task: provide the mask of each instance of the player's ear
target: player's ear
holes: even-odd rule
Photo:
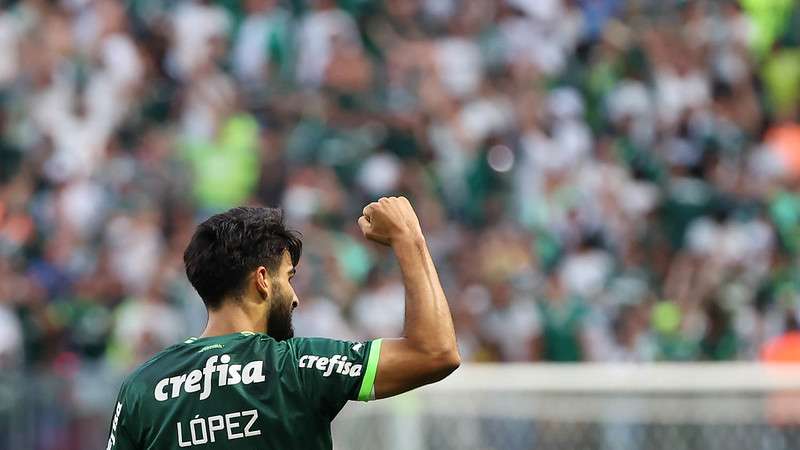
[[[254,275],[255,287],[259,294],[264,300],[268,298],[271,286],[271,281],[267,270],[264,266],[260,266],[255,270]]]

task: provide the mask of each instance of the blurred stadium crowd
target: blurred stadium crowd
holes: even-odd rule
[[[418,210],[452,307],[465,361],[654,361],[757,359],[769,340],[798,328],[800,305],[800,4],[791,0],[693,1],[657,0],[298,0],[194,1],[8,0],[0,13],[0,299],[0,368],[40,368],[64,374],[88,367],[130,368],[164,347],[202,331],[205,309],[183,275],[182,252],[197,221],[239,203],[282,206],[290,224],[304,233],[305,249],[294,285],[302,302],[294,316],[297,334],[356,339],[401,333],[404,289],[390,252],[365,243],[354,223],[363,205],[381,195],[407,194]]]

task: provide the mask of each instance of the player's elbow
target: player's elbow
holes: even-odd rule
[[[448,371],[448,374],[451,373],[460,367],[461,363],[461,358],[459,353],[457,349],[452,350],[454,351],[449,352],[445,360],[445,366]]]
[[[454,372],[461,364],[461,358],[457,348],[439,353],[433,356],[434,362],[435,360],[436,374],[438,379],[442,379]]]

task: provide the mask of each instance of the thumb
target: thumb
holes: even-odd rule
[[[377,243],[384,245],[390,245],[389,241],[386,237],[375,234],[373,230],[373,225],[366,216],[361,216],[358,220],[358,224],[365,238]]]
[[[366,236],[372,231],[372,226],[368,219],[365,216],[361,215],[358,220],[358,224],[363,234]]]

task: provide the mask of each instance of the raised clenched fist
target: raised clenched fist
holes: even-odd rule
[[[409,201],[404,197],[384,197],[367,205],[363,210],[363,215],[358,219],[358,223],[365,237],[375,242],[385,245],[392,245],[397,242],[405,240],[423,238],[418,218]]]

